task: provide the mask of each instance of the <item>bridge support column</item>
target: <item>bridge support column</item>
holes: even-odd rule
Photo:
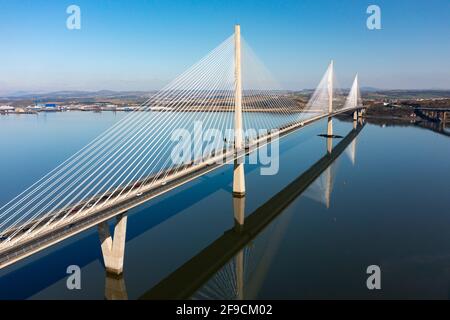
[[[357,128],[358,120],[358,112],[356,109],[353,113],[353,129],[356,129]]]
[[[361,126],[363,123],[363,118],[361,117],[358,118],[358,122]]]
[[[236,156],[240,154],[243,150],[243,130],[242,107],[242,89],[241,66],[241,55],[240,32],[240,26],[236,24],[235,29],[235,125],[235,144]],[[243,197],[245,194],[245,179],[243,157],[242,158],[236,159],[234,163],[233,184],[233,196]]]
[[[103,255],[105,267],[107,272],[114,275],[121,275],[123,272],[124,255],[126,234],[127,216],[124,214],[120,214],[122,215],[117,216],[117,220],[116,224],[114,228],[114,237],[112,238],[110,234],[109,226],[106,220],[98,225],[98,230],[101,243],[101,247]]]
[[[242,163],[237,163],[240,161],[235,161],[234,167],[233,178],[233,197],[244,197],[245,195],[245,181],[244,164]]]

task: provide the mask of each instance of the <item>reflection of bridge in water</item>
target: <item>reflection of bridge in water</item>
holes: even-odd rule
[[[422,128],[430,130],[434,132],[445,136],[450,137],[450,128],[446,126],[445,122],[437,122],[423,121],[419,121],[421,122],[416,122],[415,125]]]
[[[450,132],[447,128],[447,124],[450,120],[447,113],[450,113],[450,108],[436,108],[418,107],[414,107],[414,113],[425,121],[421,121],[416,123],[419,127],[427,128],[437,133],[442,134],[446,136],[450,136]]]
[[[315,183],[327,175],[327,171],[344,151],[353,148],[351,152],[355,152],[353,143],[364,126],[360,119],[360,126],[355,120],[353,130],[347,135],[333,148],[327,147],[327,153],[306,171],[268,201],[245,218],[245,198],[233,198],[235,227],[229,230],[194,257],[151,289],[140,298],[145,299],[181,299],[185,298],[212,299],[250,299],[255,298],[266,268],[278,245],[289,218],[289,212],[285,215],[280,215],[293,201],[306,192]],[[331,192],[331,188],[325,188],[323,192]]]
[[[361,118],[364,110],[359,91],[357,76],[343,106],[337,106],[333,103],[337,100],[334,89],[334,66],[331,62],[317,89],[306,106],[300,106],[295,99],[284,91],[275,90],[266,71],[244,41],[242,60],[243,76],[241,70],[241,42],[240,29],[237,25],[234,34],[193,67],[179,77],[165,89],[151,98],[138,110],[132,113],[12,200],[0,208],[0,268],[6,267],[92,227],[98,227],[105,266],[108,272],[119,275],[123,272],[127,219],[126,212],[152,199],[229,163],[234,164],[233,185],[233,194],[239,198],[245,195],[244,157],[276,140],[324,118],[328,118],[327,141],[330,154],[333,136],[332,117],[344,113],[353,114],[354,120]],[[187,146],[191,149],[191,144],[186,142],[174,144],[173,137],[179,128],[193,134],[194,154],[179,163],[172,162],[175,149],[184,155]],[[214,140],[204,148],[203,137],[196,136],[194,122],[202,121],[205,129],[217,129],[222,133],[231,128],[232,134],[224,139]],[[110,234],[107,220],[116,219],[114,234]],[[164,112],[145,112],[160,107]],[[267,83],[252,83],[266,78]],[[264,129],[261,133],[249,129]],[[232,112],[223,111],[226,105]]]

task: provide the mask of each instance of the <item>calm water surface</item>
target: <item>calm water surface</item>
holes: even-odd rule
[[[450,295],[450,208],[449,196],[450,166],[450,138],[416,126],[382,126],[367,124],[331,166],[321,169],[321,175],[282,210],[265,229],[226,260],[217,272],[209,273],[206,265],[203,280],[188,297],[200,299],[223,298],[278,298],[299,299],[322,298],[431,298],[448,299]],[[120,279],[105,276],[97,231],[92,229],[12,266],[0,271],[0,299],[101,299],[115,296],[136,299],[158,287],[166,277],[183,272],[182,266],[191,259],[201,259],[201,252],[233,227],[232,166],[226,166],[129,212],[124,276]],[[31,115],[0,116],[0,205],[8,201],[125,115],[121,113],[68,112]],[[261,176],[258,165],[246,165],[247,195],[245,199],[245,214],[248,219],[264,205],[279,205],[273,201],[288,184],[302,178],[302,174],[326,154],[326,139],[317,136],[325,131],[327,122],[321,121],[283,139],[280,144],[280,172],[273,176]],[[66,267],[77,264],[82,269],[82,289],[69,291],[66,287]],[[374,264],[380,266],[382,290],[369,291],[366,286],[366,267]],[[345,137],[352,129],[352,122],[334,121],[335,134]],[[335,146],[343,139],[334,139]],[[222,252],[225,258],[231,252]]]

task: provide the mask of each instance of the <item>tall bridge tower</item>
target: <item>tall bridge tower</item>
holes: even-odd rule
[[[330,115],[333,111],[333,72],[334,64],[332,59],[331,61],[329,67],[327,83],[328,93],[328,112]],[[333,144],[332,142],[333,138],[333,129],[332,116],[328,117],[327,134],[327,149],[329,153],[331,153]]]

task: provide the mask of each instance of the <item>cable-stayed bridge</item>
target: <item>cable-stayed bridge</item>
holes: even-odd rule
[[[303,103],[290,93],[281,89],[247,43],[240,37],[240,26],[235,26],[235,33],[160,91],[153,95],[136,110],[120,121],[9,202],[0,208],[0,269],[94,226],[98,226],[105,265],[109,272],[120,274],[123,269],[127,211],[226,164],[234,164],[233,193],[237,198],[245,196],[244,160],[245,156],[301,128],[324,118],[328,118],[327,135],[329,152],[331,152],[333,135],[332,117],[344,113],[353,113],[354,121],[362,115],[364,108],[361,101],[357,75],[346,99],[339,97],[335,89],[334,66],[332,61],[308,103]],[[107,220],[117,217],[114,235],[110,236]]]

